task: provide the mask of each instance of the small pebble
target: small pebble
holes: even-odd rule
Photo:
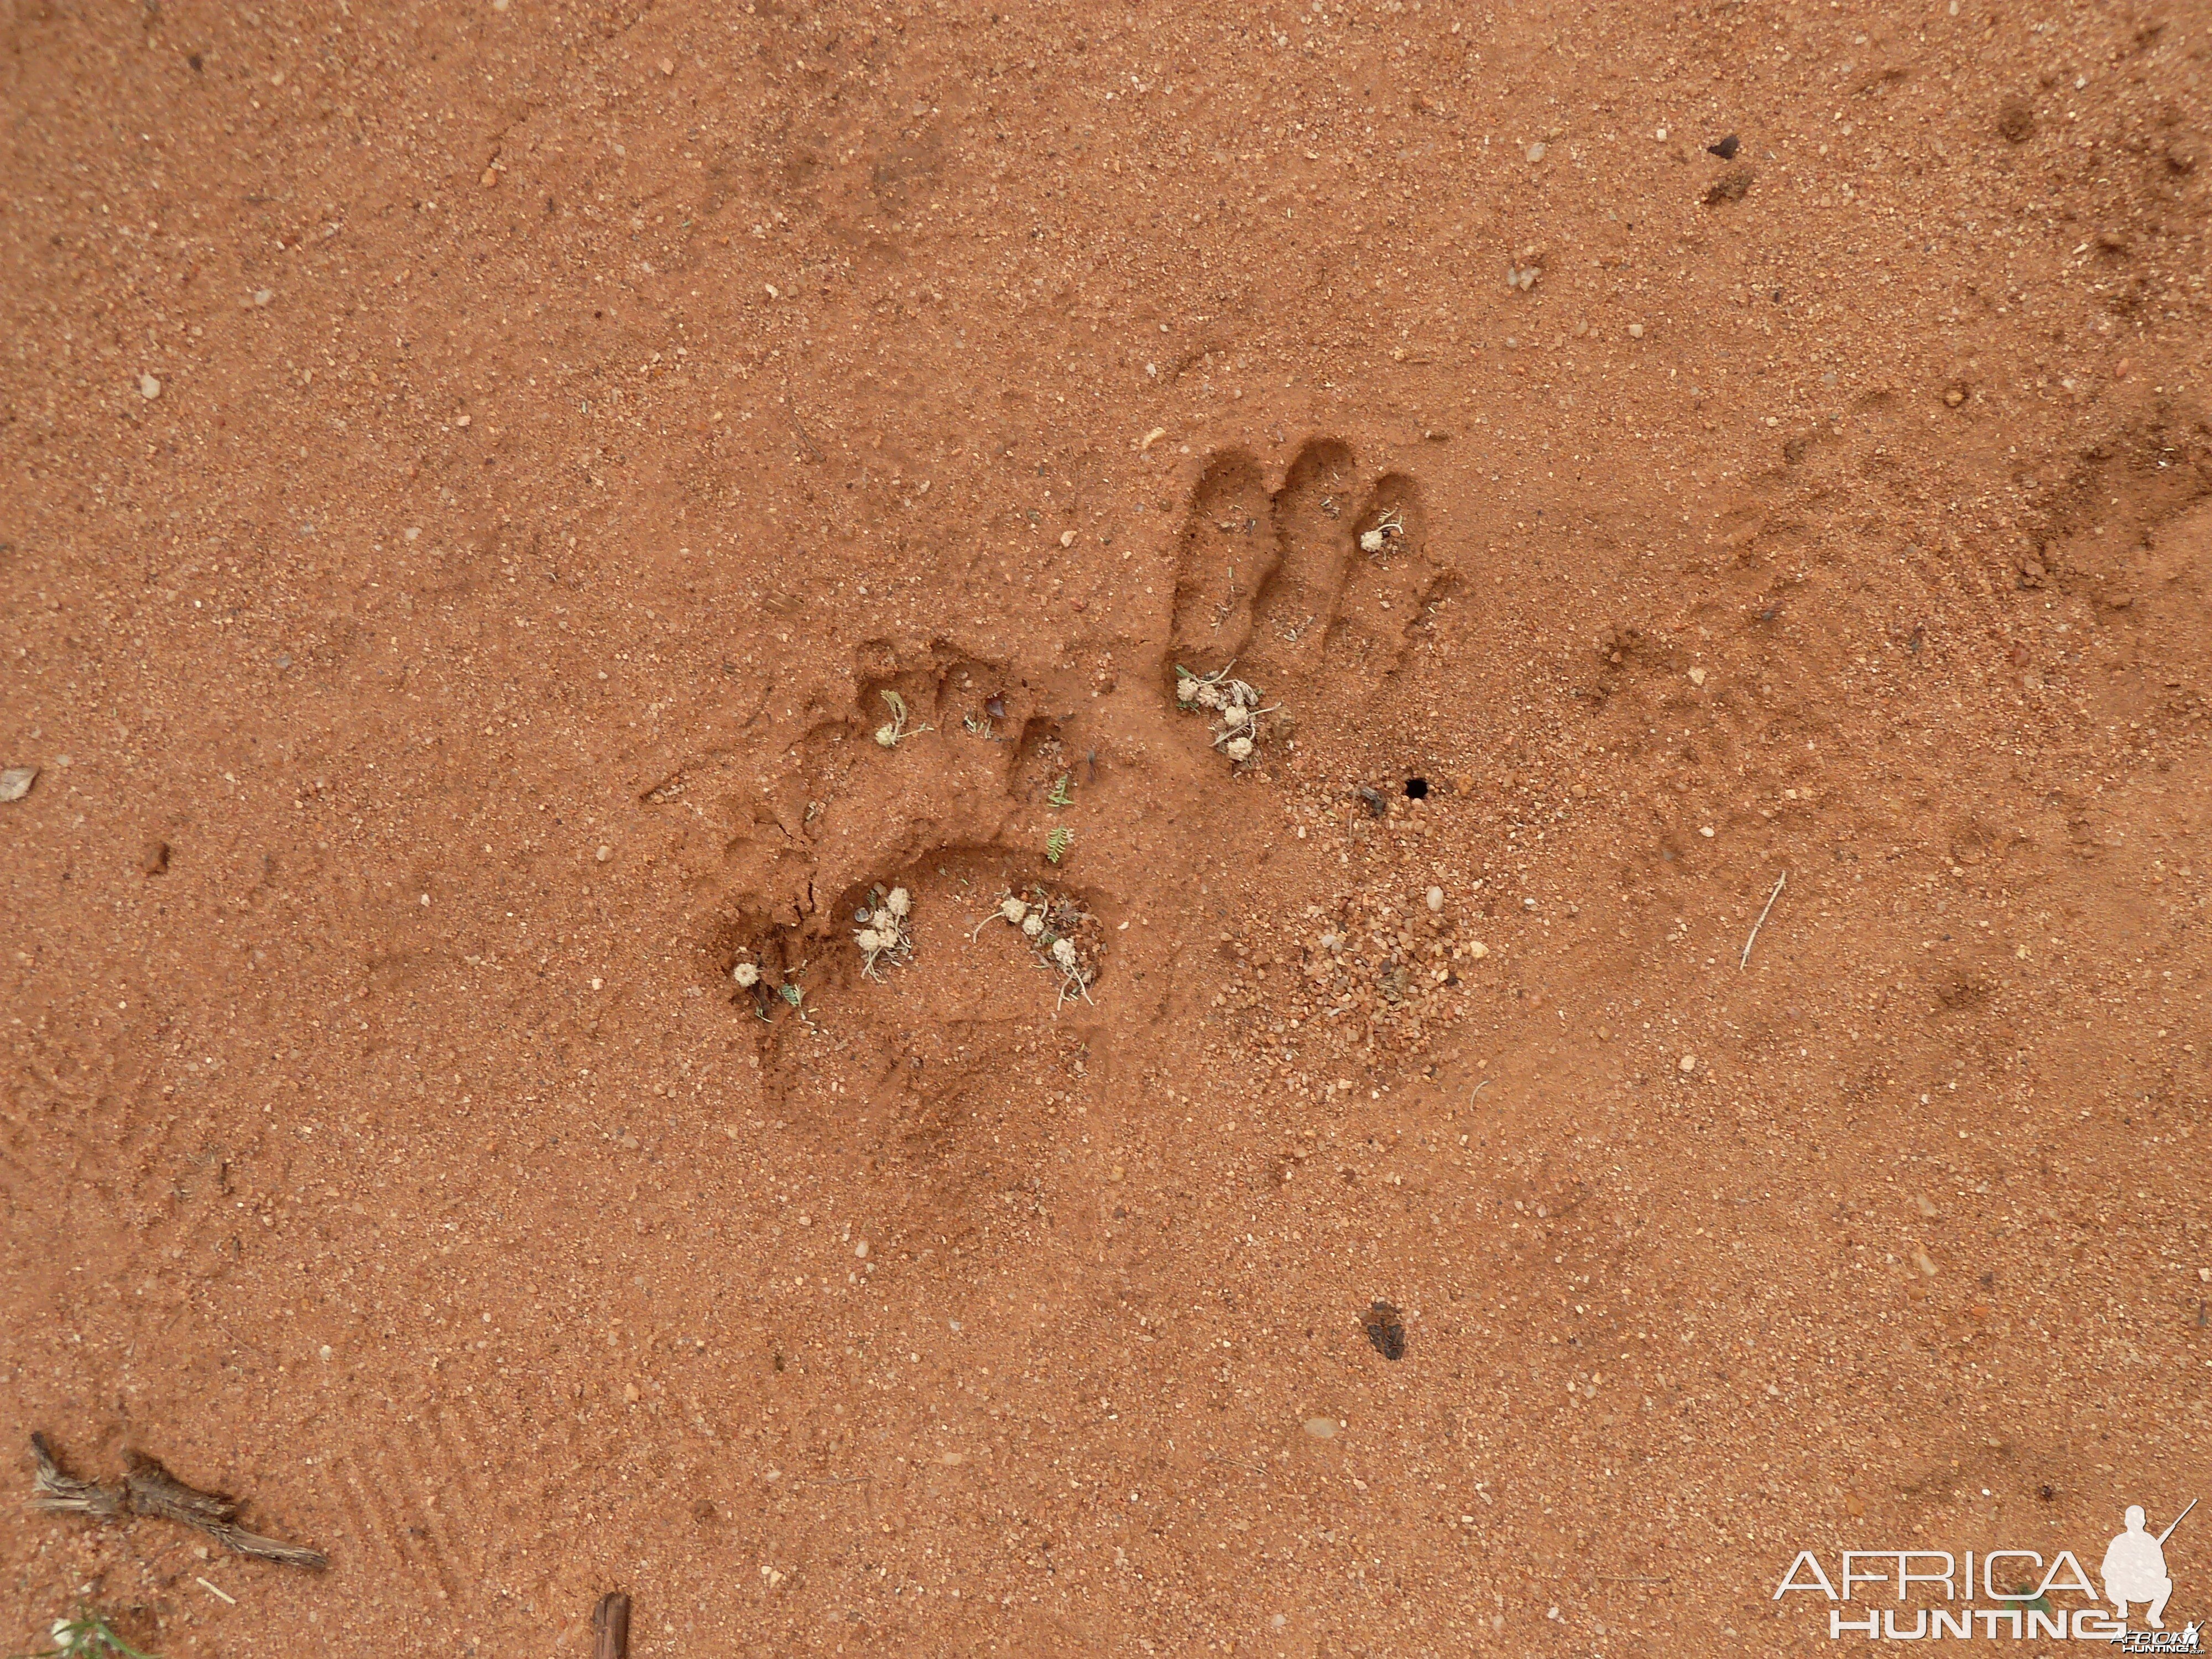
[[[170,849],[167,842],[155,840],[148,842],[143,850],[141,862],[142,870],[148,877],[167,873],[169,866]]]
[[[854,1253],[856,1257],[864,1260],[867,1257],[870,1252],[870,1243],[864,1240],[858,1243],[855,1246]]]
[[[0,771],[0,803],[9,803],[21,799],[28,793],[40,773],[40,769],[34,766],[9,768]]]
[[[1685,1076],[1693,1073],[1697,1068],[1698,1061],[1693,1054],[1685,1054],[1678,1062],[1679,1069]]]
[[[273,289],[264,288],[254,291],[252,296],[252,304],[257,307],[264,307],[270,303],[274,297]]]
[[[1441,913],[1444,905],[1444,894],[1442,887],[1431,885],[1427,890],[1425,898],[1428,909],[1432,913]]]
[[[612,858],[612,850],[610,845],[602,844],[597,849],[595,855],[596,861],[604,864]]]
[[[1527,149],[1527,160],[1532,163],[1540,162],[1544,158],[1546,152],[1546,145],[1540,142],[1532,143]]]
[[[138,386],[143,397],[149,400],[158,398],[162,390],[162,382],[151,374],[142,374],[139,379]]]
[[[1328,1417],[1312,1417],[1304,1422],[1304,1431],[1310,1437],[1322,1440],[1334,1439],[1338,1431],[1338,1421]]]
[[[1707,672],[1701,667],[1692,667],[1687,671],[1689,678],[1693,684],[1700,687],[1705,684],[1707,678]]]
[[[1634,323],[1628,325],[1627,333],[1632,339],[1640,339],[1644,337],[1644,325],[1639,323]]]
[[[1701,837],[1710,839],[1714,838],[1717,833],[1714,826],[1702,826],[1699,831]]]

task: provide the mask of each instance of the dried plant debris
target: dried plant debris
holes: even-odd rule
[[[1385,555],[1393,543],[1404,538],[1406,531],[1401,509],[1394,507],[1380,514],[1374,524],[1358,535],[1358,546],[1363,553],[1379,557]],[[1528,272],[1530,281],[1518,283],[1523,289],[1532,285],[1535,271]]]
[[[72,1476],[61,1468],[43,1433],[33,1432],[31,1440],[36,1468],[31,1508],[50,1513],[85,1515],[104,1521],[123,1518],[127,1513],[124,1489],[106,1487]]]
[[[1247,682],[1229,677],[1234,661],[1208,675],[1199,675],[1176,665],[1176,696],[1180,707],[1206,710],[1218,716],[1212,731],[1213,745],[1239,766],[1250,760],[1267,730],[1262,720],[1280,708],[1280,704],[1261,707],[1261,694]]]
[[[910,965],[914,945],[910,929],[912,899],[908,889],[896,886],[886,893],[880,886],[872,889],[866,902],[855,910],[854,942],[863,956],[863,976],[879,981],[878,964]]]
[[[739,950],[731,970],[732,980],[741,994],[750,994],[755,1015],[765,1023],[770,1021],[771,999],[778,999],[789,1006],[801,1023],[815,1030],[804,1006],[805,992],[797,977],[807,964],[805,961],[783,971],[779,981],[769,977],[772,970],[763,965],[764,951]]]
[[[1402,1358],[1406,1351],[1407,1332],[1399,1310],[1386,1301],[1376,1299],[1372,1302],[1362,1322],[1369,1341],[1387,1360],[1395,1361]]]
[[[1089,1001],[1089,988],[1097,981],[1104,956],[1103,926],[1069,895],[1041,884],[1032,884],[1018,894],[1009,893],[1001,901],[998,909],[979,924],[978,933],[994,920],[1003,920],[1019,932],[1041,965],[1057,976],[1060,983],[1054,1012],[1069,1000]]]
[[[140,1516],[173,1522],[205,1534],[234,1552],[257,1559],[319,1570],[329,1564],[323,1553],[254,1534],[236,1522],[239,1501],[223,1494],[200,1490],[177,1479],[158,1461],[138,1451],[128,1451],[125,1480],[120,1487],[105,1487],[76,1478],[62,1468],[44,1434],[34,1433],[31,1440],[36,1468],[32,1508],[47,1512],[85,1515],[104,1521]]]
[[[872,737],[878,745],[886,749],[895,749],[905,738],[933,730],[929,725],[910,725],[909,711],[902,696],[896,690],[885,690],[879,695],[892,714],[892,719],[876,728]]]

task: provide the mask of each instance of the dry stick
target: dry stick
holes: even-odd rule
[[[155,1459],[134,1450],[126,1452],[127,1468],[125,1488],[132,1510],[137,1514],[166,1519],[198,1529],[234,1552],[255,1558],[318,1571],[328,1565],[328,1557],[317,1550],[254,1534],[236,1522],[237,1501],[223,1494],[200,1491],[177,1479]]]
[[[1764,922],[1786,884],[1786,869],[1778,878],[1759,917],[1753,926],[1745,945],[1740,961],[1740,970],[1747,967],[1753,945]]]
[[[128,1472],[121,1487],[102,1487],[70,1475],[59,1464],[44,1435],[33,1433],[33,1446],[37,1471],[31,1507],[50,1512],[85,1514],[104,1521],[120,1520],[131,1514],[173,1522],[201,1532],[234,1551],[250,1557],[318,1570],[328,1565],[328,1558],[319,1551],[253,1534],[235,1522],[239,1502],[223,1494],[202,1491],[179,1480],[155,1459],[134,1450],[126,1453]]]
[[[43,1433],[34,1431],[30,1437],[37,1468],[31,1508],[48,1512],[82,1514],[103,1520],[118,1519],[126,1512],[124,1492],[73,1477],[61,1468]]]
[[[1263,1476],[1270,1473],[1263,1467],[1253,1465],[1216,1453],[1208,1452],[1205,1454],[1206,1460]]]
[[[592,1626],[595,1639],[594,1659],[628,1659],[630,1607],[630,1598],[623,1592],[610,1592],[603,1595],[593,1611]]]

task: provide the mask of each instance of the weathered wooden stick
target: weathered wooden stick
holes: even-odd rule
[[[198,1530],[238,1553],[259,1559],[319,1571],[329,1564],[324,1553],[254,1534],[236,1522],[237,1500],[220,1493],[202,1491],[179,1480],[155,1459],[134,1450],[127,1453],[127,1476],[120,1487],[103,1487],[67,1474],[42,1433],[31,1437],[37,1472],[31,1506],[47,1512],[86,1515],[102,1521],[118,1521],[133,1514],[170,1521]]]
[[[628,1659],[630,1598],[622,1592],[610,1592],[603,1595],[593,1611],[592,1624],[595,1638],[594,1659]]]

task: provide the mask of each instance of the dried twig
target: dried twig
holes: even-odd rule
[[[177,1480],[157,1460],[137,1451],[126,1452],[127,1469],[125,1488],[132,1511],[204,1529],[232,1522],[236,1513],[238,1503],[226,1495],[202,1491]]]
[[[252,1533],[236,1522],[238,1501],[223,1494],[200,1490],[179,1480],[155,1459],[137,1451],[126,1452],[127,1473],[121,1487],[104,1487],[73,1477],[62,1468],[43,1434],[33,1434],[33,1448],[37,1467],[32,1507],[50,1512],[84,1514],[106,1522],[136,1515],[171,1521],[204,1533],[234,1552],[251,1557],[319,1571],[329,1564],[324,1553]]]
[[[68,1474],[60,1466],[43,1433],[33,1432],[31,1440],[37,1468],[30,1507],[44,1512],[83,1514],[104,1521],[122,1518],[126,1512],[123,1490],[104,1487]]]
[[[205,1492],[179,1480],[155,1459],[133,1450],[126,1454],[129,1467],[125,1485],[134,1513],[171,1520],[202,1531],[233,1551],[250,1557],[318,1570],[328,1565],[328,1558],[320,1552],[252,1533],[235,1522],[238,1501],[221,1493]]]
[[[594,1659],[628,1659],[630,1598],[623,1592],[608,1592],[597,1603],[592,1618],[595,1641]]]
[[[1204,1455],[1207,1461],[1222,1464],[1264,1477],[1270,1473],[1265,1467],[1250,1464],[1217,1452],[1208,1452]]]
[[[1776,902],[1786,885],[1786,870],[1778,878],[1758,920],[1754,924],[1747,938],[1740,959],[1740,971],[1747,966],[1748,958],[1759,931]]]

